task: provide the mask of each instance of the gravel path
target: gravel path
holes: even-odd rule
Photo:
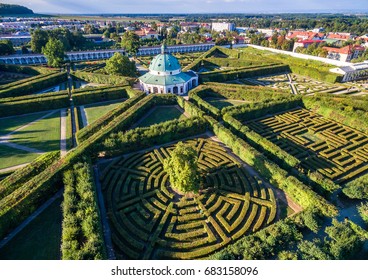
[[[100,212],[100,216],[102,224],[104,237],[105,244],[107,251],[107,255],[109,260],[114,260],[116,259],[111,237],[111,230],[109,224],[103,197],[101,185],[99,179],[99,173],[98,168],[99,167],[95,166],[93,167],[94,171],[94,177],[96,188]]]
[[[80,106],[79,108],[82,121],[83,125],[83,127],[86,127],[88,124],[87,116],[84,106]]]

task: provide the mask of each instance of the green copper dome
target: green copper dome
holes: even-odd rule
[[[160,54],[153,58],[149,67],[149,70],[152,71],[163,72],[167,72],[179,70],[181,69],[181,67],[178,60],[173,56],[169,54],[163,53],[165,54]]]

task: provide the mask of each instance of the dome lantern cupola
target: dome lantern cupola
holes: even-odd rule
[[[167,52],[167,48],[165,43],[163,43],[161,47],[161,54],[165,54]]]

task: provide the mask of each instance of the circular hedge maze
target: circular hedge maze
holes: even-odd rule
[[[199,162],[203,180],[199,193],[180,194],[171,189],[167,173],[163,169],[163,163],[175,146],[164,147],[146,152],[137,153],[120,158],[114,160],[101,174],[103,189],[112,231],[112,238],[117,258],[128,259],[192,259],[204,257],[245,234],[256,231],[262,227],[270,224],[276,218],[276,203],[273,191],[263,185],[259,178],[251,176],[230,153],[214,141],[203,139],[185,141],[195,147],[198,152]]]

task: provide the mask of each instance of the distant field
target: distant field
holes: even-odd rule
[[[105,102],[98,105],[94,105],[86,106],[85,109],[86,114],[88,122],[88,124],[90,124],[118,106],[118,105],[122,103],[124,101],[118,101],[118,103],[115,99],[115,101]]]
[[[62,217],[61,210],[61,197],[54,202],[37,217],[19,233],[6,245],[0,250],[0,259],[5,260],[60,260],[61,230],[61,221]]]
[[[112,20],[118,22],[127,22],[131,21],[144,22],[150,22],[148,23],[154,22],[158,22],[158,20],[153,17],[152,18],[136,17],[127,17],[101,16],[95,15],[97,16],[91,15],[59,15],[56,17],[66,19],[86,20],[95,20],[108,21]]]
[[[157,107],[139,123],[138,127],[146,127],[163,122],[176,119],[183,119],[187,118],[184,115],[177,107],[173,106],[167,106],[163,107]]]
[[[12,148],[2,144],[0,144],[0,169],[2,169],[22,164],[30,162],[39,156],[39,154],[31,153],[25,151]]]

